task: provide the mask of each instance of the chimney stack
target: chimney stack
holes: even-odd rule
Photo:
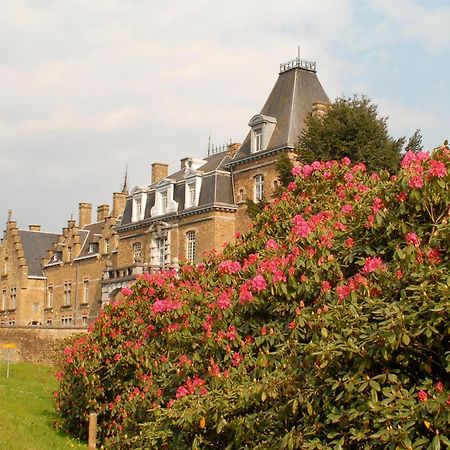
[[[151,168],[151,184],[155,183],[167,177],[168,175],[168,169],[169,165],[168,164],[158,163],[152,163]]]
[[[109,205],[107,204],[101,204],[103,205],[99,205],[97,209],[97,222],[101,222],[105,220],[109,215]]]
[[[41,225],[34,224],[30,224],[29,227],[29,231],[41,231]]]
[[[116,192],[114,193],[113,194],[113,206],[112,210],[111,215],[116,218],[122,215],[125,208],[126,200],[127,195],[126,192]]]
[[[79,203],[79,228],[82,229],[87,225],[91,223],[92,223],[92,204],[90,203]]]

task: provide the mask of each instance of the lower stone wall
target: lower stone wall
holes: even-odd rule
[[[86,328],[31,327],[9,326],[2,326],[0,329],[0,361],[4,361],[8,359],[13,362],[28,362],[52,364],[55,362],[55,346],[63,340],[78,333],[86,333]]]

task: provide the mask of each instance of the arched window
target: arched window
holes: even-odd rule
[[[137,242],[133,244],[133,248],[134,260],[135,262],[139,260],[141,260],[142,252],[142,246],[141,242]]]
[[[254,201],[256,202],[262,200],[264,197],[264,176],[260,174],[254,177]]]
[[[196,253],[196,235],[195,231],[190,231],[186,233],[186,257],[189,262],[194,262]]]

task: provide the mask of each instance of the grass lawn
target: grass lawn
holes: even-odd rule
[[[7,367],[5,362],[0,362],[0,448],[11,450],[87,449],[87,446],[74,439],[68,437],[53,427],[52,422],[56,417],[53,404],[53,392],[57,387],[57,382],[54,375],[55,369],[49,366],[26,363],[10,364],[10,379],[6,378]]]

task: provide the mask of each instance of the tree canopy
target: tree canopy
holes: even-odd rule
[[[354,162],[364,162],[369,171],[384,169],[392,171],[397,169],[400,159],[400,152],[405,138],[395,139],[389,136],[387,125],[387,118],[378,116],[377,106],[364,96],[356,96],[338,98],[328,108],[325,116],[321,117],[311,115],[307,120],[305,129],[299,138],[298,147],[298,157],[301,162],[310,163],[316,160],[324,161],[348,157]]]

